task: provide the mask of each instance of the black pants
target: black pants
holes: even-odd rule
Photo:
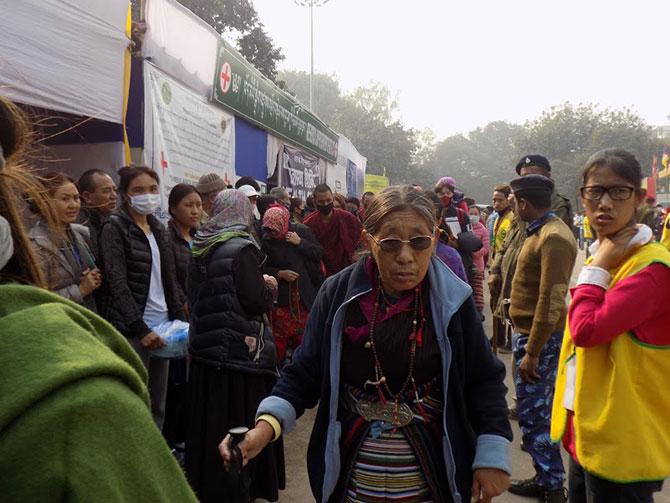
[[[663,481],[631,483],[617,483],[608,481],[584,471],[582,467],[571,458],[569,473],[569,503],[653,503],[653,493],[662,490]]]

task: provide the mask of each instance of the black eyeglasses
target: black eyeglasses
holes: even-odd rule
[[[580,188],[580,192],[583,198],[589,200],[600,200],[606,192],[612,200],[629,200],[636,188],[628,186],[614,186],[610,187],[598,186],[586,186]]]
[[[371,235],[370,236],[384,252],[396,252],[401,250],[403,244],[408,243],[413,250],[420,251],[428,249],[432,244],[433,240],[433,236],[417,236],[413,237],[408,240],[402,240],[398,238],[386,238],[379,240]]]

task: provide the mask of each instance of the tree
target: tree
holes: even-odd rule
[[[517,138],[516,153],[519,157],[528,153],[541,153],[549,158],[552,165],[552,175],[559,191],[574,201],[576,200],[578,188],[581,184],[581,171],[589,156],[602,149],[616,147],[631,151],[640,162],[646,175],[650,173],[651,158],[662,146],[660,142],[653,134],[652,128],[640,117],[629,109],[618,110],[602,109],[593,103],[574,105],[566,103],[546,110],[538,119],[529,122],[524,126],[525,134]]]
[[[342,94],[336,76],[315,73],[313,82],[314,96],[314,113],[333,129],[349,138],[361,154],[368,158],[367,172],[373,174],[381,174],[385,171],[393,183],[414,182],[414,155],[417,148],[416,132],[408,128],[397,118],[398,106],[387,87],[375,82],[355,89],[349,94]],[[279,78],[285,81],[289,90],[301,103],[309,102],[309,73],[290,71],[280,73]]]
[[[237,47],[241,54],[265,76],[281,86],[283,83],[277,80],[277,64],[284,59],[281,49],[276,47],[259,20],[257,12],[250,0],[177,0],[183,5],[212,27],[220,34],[224,34],[236,40]],[[131,0],[133,11],[133,19],[139,19],[139,0]]]

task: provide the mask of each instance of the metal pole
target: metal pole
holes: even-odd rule
[[[313,14],[314,4],[313,0],[310,3],[310,28],[311,64],[310,78],[309,91],[309,107],[311,112],[313,112],[313,87],[314,65],[314,18]]]

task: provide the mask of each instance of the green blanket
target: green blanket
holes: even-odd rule
[[[0,495],[3,502],[69,501],[79,502],[136,501],[140,502],[197,501],[151,417],[146,386],[146,372],[140,360],[128,343],[115,329],[101,318],[82,307],[47,291],[23,285],[0,285]]]

